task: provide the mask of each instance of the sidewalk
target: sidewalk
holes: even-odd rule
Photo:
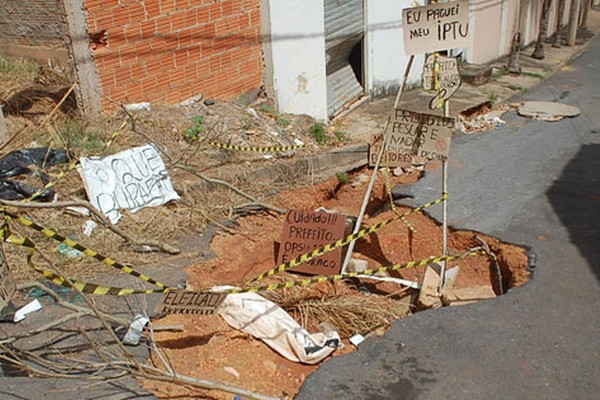
[[[600,32],[600,11],[592,9],[589,16],[587,32],[578,31],[576,46],[555,48],[549,44],[545,44],[545,59],[537,60],[531,57],[534,48],[533,44],[522,50],[520,60],[522,71],[521,75],[513,75],[501,72],[507,64],[507,57],[502,58],[491,64],[493,68],[493,75],[491,80],[483,85],[475,86],[463,82],[458,90],[450,99],[450,116],[456,116],[464,111],[490,101],[495,104],[502,103],[535,87],[559,70],[583,54],[594,36]],[[371,134],[384,132],[385,124],[394,104],[395,96],[389,96],[384,98],[366,102],[344,116],[339,117],[336,121],[354,142],[369,142]],[[409,109],[435,113],[426,106],[434,95],[421,89],[414,89],[405,93],[401,99],[401,104]]]

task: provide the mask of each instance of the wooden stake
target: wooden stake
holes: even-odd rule
[[[379,150],[373,172],[359,213],[357,219],[353,232],[355,234],[360,230],[363,217],[369,202],[370,196],[372,192],[382,158],[386,148],[389,134],[388,133],[389,117],[385,129],[381,146]],[[402,82],[395,100],[394,106],[394,110],[398,107],[400,99],[405,89],[408,78],[414,59],[414,55],[411,55],[405,70]],[[355,245],[355,241],[351,241],[348,246],[345,258],[342,266],[341,273],[345,273]]]

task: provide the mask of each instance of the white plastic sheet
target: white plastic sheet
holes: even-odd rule
[[[220,306],[219,313],[229,325],[263,341],[274,350],[291,361],[309,364],[315,364],[321,361],[333,352],[341,343],[339,336],[336,332],[332,332],[327,335],[320,333],[311,334],[303,328],[286,312],[274,303],[255,293],[242,293],[240,294],[229,294]]]

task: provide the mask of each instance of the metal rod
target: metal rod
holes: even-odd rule
[[[354,234],[359,231],[374,185],[379,167],[387,144],[388,136],[389,136],[387,127],[389,123],[389,119],[388,119],[384,133],[382,143],[378,153],[376,163],[374,167],[370,182],[364,197],[360,212],[359,212],[353,232]],[[412,65],[414,59],[414,55],[411,55],[408,61],[400,88],[396,97],[394,105],[394,110],[398,107],[400,99],[405,89],[408,78]],[[346,255],[342,266],[341,273],[345,273],[355,245],[355,241],[353,241],[348,244]]]
[[[442,204],[442,218],[443,240],[442,247],[443,245],[443,256],[447,256],[447,240],[448,236],[447,217],[447,209],[448,199],[446,198]],[[448,193],[448,163],[446,158],[442,162],[442,193],[443,195]],[[440,283],[439,290],[441,294],[445,279],[445,274],[447,263],[445,259],[441,264]],[[449,118],[449,100],[444,101],[444,116]]]

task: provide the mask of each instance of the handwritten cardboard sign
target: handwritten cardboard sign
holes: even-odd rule
[[[405,53],[409,55],[439,51],[455,48],[464,48],[470,46],[469,29],[469,19],[468,0],[462,0],[445,3],[432,4],[422,7],[404,8],[402,16]]]
[[[289,210],[286,214],[277,261],[280,265],[301,255],[343,238],[345,230],[345,217],[340,214],[294,210]],[[315,275],[328,275],[340,273],[341,267],[342,249],[340,248],[304,263],[292,269],[292,271]]]
[[[2,253],[0,263],[0,310],[4,308],[5,306],[15,293],[16,289],[16,284],[10,271],[6,263]]]
[[[432,159],[443,160],[447,158],[449,152],[452,135],[455,129],[455,119],[453,118],[436,115],[422,113],[401,109],[395,109],[385,132],[389,135],[387,150],[398,154],[406,154],[415,155]]]
[[[121,217],[118,209],[130,209],[133,213],[144,207],[163,205],[169,201],[180,199],[174,190],[165,166],[156,148],[152,144],[127,150],[107,157],[81,158],[81,171],[90,202],[96,207],[114,223],[118,222]]]
[[[394,167],[407,167],[411,165],[412,159],[411,155],[395,151],[393,147],[392,148],[388,145],[383,154],[381,164],[383,166]],[[368,162],[371,167],[375,166],[380,149],[383,142],[383,134],[372,134],[369,145]]]
[[[202,292],[182,290],[173,290],[165,293],[161,302],[156,309],[156,313],[177,314],[185,314],[208,315],[214,314],[227,295],[226,293],[220,293]]]
[[[422,79],[423,88],[426,90],[437,90],[436,94],[430,102],[429,107],[432,109],[439,108],[437,104],[443,104],[443,101],[448,100],[458,89],[461,83],[461,79],[456,58],[443,56],[434,54],[427,56],[423,70]]]

